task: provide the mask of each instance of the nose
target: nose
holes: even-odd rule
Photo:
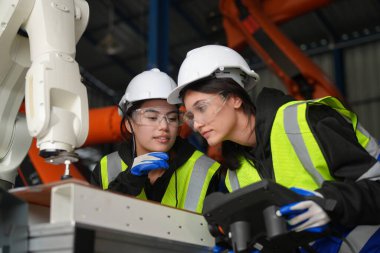
[[[199,122],[195,120],[193,122],[193,130],[199,132],[200,132],[200,130],[204,125],[204,123]]]
[[[163,116],[159,121],[159,127],[162,128],[167,129],[169,124],[169,119],[165,116]]]

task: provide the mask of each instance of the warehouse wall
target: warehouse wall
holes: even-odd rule
[[[353,110],[357,113],[361,122],[376,138],[380,139],[380,116],[379,112],[380,106],[380,42],[368,44],[355,48],[345,50],[346,80],[347,99],[352,106]]]
[[[359,120],[364,127],[376,138],[380,140],[380,115],[379,111],[380,107],[380,42],[375,42],[344,49],[343,53],[345,68],[345,79],[346,99],[352,110],[358,114]],[[325,73],[334,83],[334,66],[332,52],[327,53],[311,57],[311,58]],[[286,92],[281,80],[269,70],[265,69],[258,69],[257,72],[260,76],[260,85],[268,87],[278,88]]]

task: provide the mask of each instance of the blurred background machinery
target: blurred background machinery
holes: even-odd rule
[[[78,62],[83,81],[87,89],[89,105],[89,136],[84,146],[76,151],[81,159],[76,165],[81,178],[85,179],[101,156],[114,150],[120,137],[118,126],[119,119],[115,107],[125,90],[127,84],[136,74],[153,67],[157,67],[166,72],[175,79],[180,65],[186,54],[192,48],[207,44],[220,44],[229,46],[240,52],[251,66],[260,76],[260,86],[278,88],[299,98],[307,98],[331,95],[340,97],[354,111],[358,114],[361,122],[375,137],[380,138],[380,119],[378,112],[380,101],[380,14],[380,2],[375,0],[314,0],[294,0],[290,1],[272,0],[149,0],[138,1],[118,0],[88,0],[90,16],[87,28],[77,45],[76,61]],[[57,180],[60,173],[55,176],[45,170],[35,151],[31,149],[28,156],[20,167],[21,177],[19,183],[29,185]]]

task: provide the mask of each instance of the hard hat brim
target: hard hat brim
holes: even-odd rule
[[[190,84],[186,84],[175,88],[168,96],[167,98],[167,102],[170,104],[178,104],[183,103],[182,99],[180,99],[180,92],[181,92],[183,88],[187,87]]]

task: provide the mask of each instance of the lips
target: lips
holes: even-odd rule
[[[201,134],[206,140],[208,138],[212,131],[210,129],[209,131],[205,131],[201,132]]]
[[[161,143],[167,143],[170,139],[170,137],[168,136],[156,136],[158,137],[154,137],[154,139]]]

